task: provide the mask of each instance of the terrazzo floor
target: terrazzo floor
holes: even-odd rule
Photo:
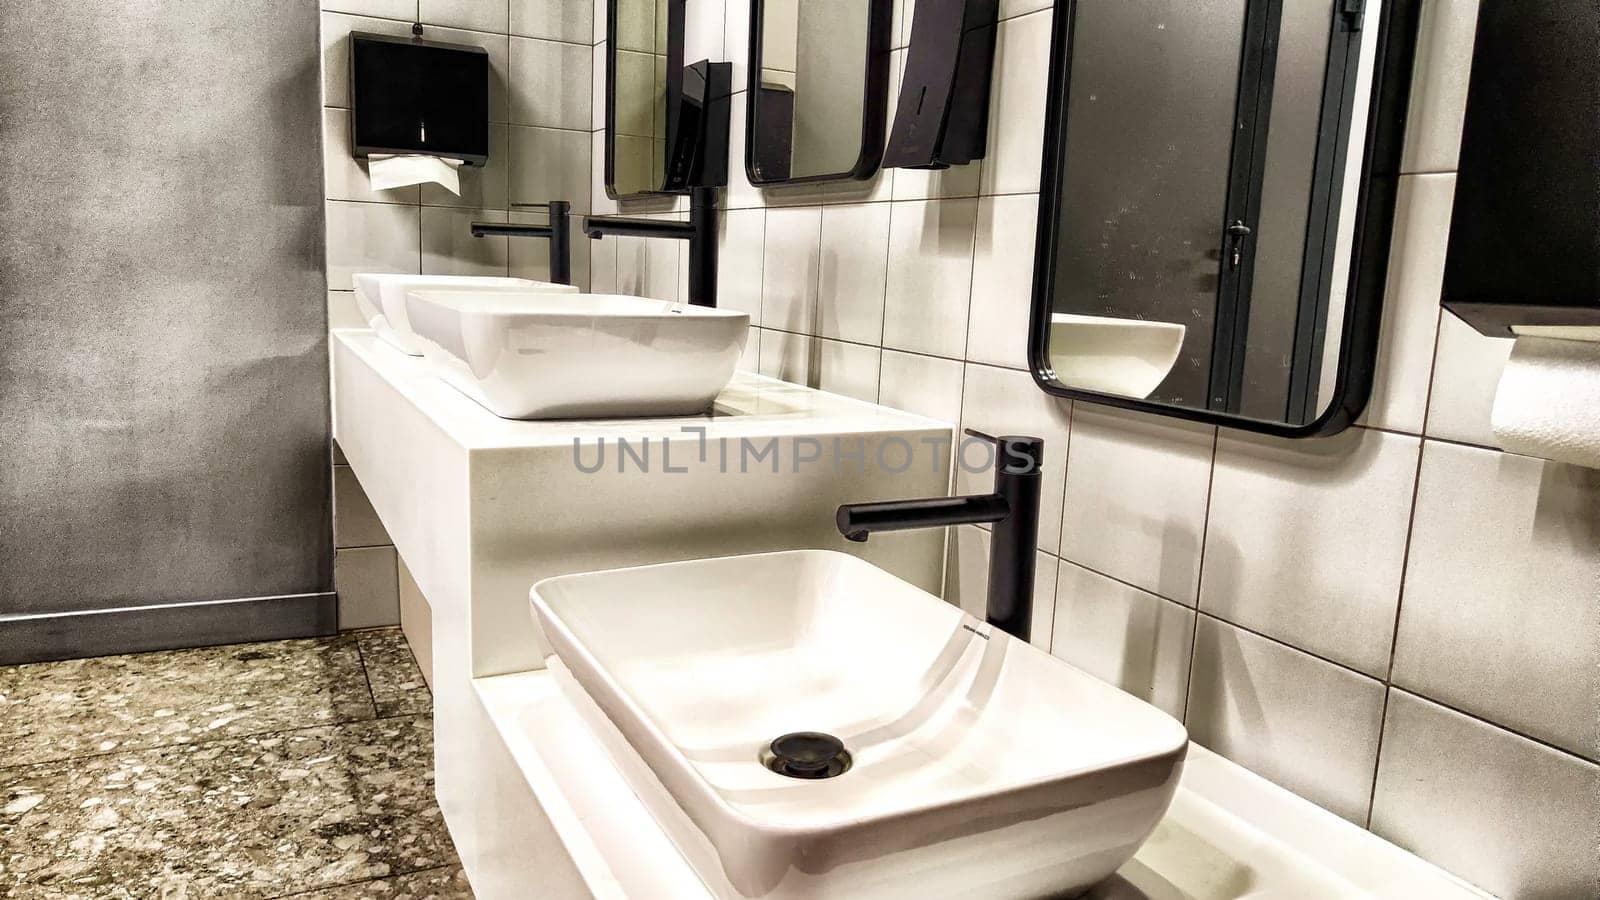
[[[471,896],[433,795],[431,697],[398,628],[325,638],[176,651],[0,668],[0,895],[9,898],[304,898],[308,900],[454,900]]]

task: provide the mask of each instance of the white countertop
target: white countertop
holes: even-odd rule
[[[717,399],[714,409],[704,416],[602,420],[554,420],[522,421],[499,418],[436,377],[422,358],[404,355],[367,329],[342,329],[331,332],[334,340],[340,342],[401,393],[447,435],[465,449],[476,450],[570,446],[574,439],[670,437],[697,441],[698,435],[684,434],[684,428],[706,428],[706,439],[888,432],[925,429],[950,430],[949,424],[853,399],[811,389],[747,372],[738,372]]]

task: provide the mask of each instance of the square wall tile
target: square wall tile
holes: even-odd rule
[[[763,272],[762,326],[804,334],[817,334],[817,296],[820,261],[822,212],[820,208],[796,208],[792,209],[769,209],[766,214]]]
[[[1382,723],[1385,689],[1382,683],[1202,614],[1197,626],[1186,722],[1193,740],[1357,824],[1366,822]]]
[[[465,210],[425,206],[421,211],[422,241],[422,273],[430,275],[485,276],[506,276],[508,271],[508,239],[500,236],[474,237],[469,227],[474,220],[504,223],[508,214],[502,210]]]
[[[722,0],[688,0],[685,13],[684,58],[687,65],[702,59],[721,61],[727,58],[725,47],[725,9],[728,4]]]
[[[594,0],[509,0],[510,33],[514,35],[580,44],[593,44],[602,38],[596,32],[595,10],[598,5]]]
[[[418,0],[419,18],[424,24],[446,26],[483,32],[507,33],[509,24],[508,5],[497,0]]]
[[[350,113],[349,109],[323,108],[323,156],[324,190],[326,199],[405,204],[417,204],[420,198],[419,187],[412,186],[380,191],[372,189],[366,163],[352,156]]]
[[[1423,0],[1401,166],[1402,173],[1451,172],[1457,170],[1479,7],[1479,0]]]
[[[747,313],[753,327],[761,324],[766,211],[761,209],[730,210],[721,214],[719,221],[718,306]]]
[[[351,31],[361,31],[388,36],[409,37],[411,33],[411,22],[325,12],[321,17],[321,31],[323,98],[324,107],[350,107],[350,42],[348,36]],[[408,13],[404,18],[409,20],[414,13]]]
[[[395,548],[387,546],[336,550],[334,579],[338,598],[339,629],[343,631],[400,625],[397,559]]]
[[[1597,877],[1596,849],[1600,843],[1600,766],[1551,749],[1396,689],[1390,698],[1370,828],[1381,836],[1502,898],[1575,898],[1595,896]]]
[[[333,469],[334,534],[336,548],[367,547],[393,544],[350,466],[337,464]]]
[[[369,323],[356,302],[354,291],[328,291],[328,328],[333,329],[355,328],[360,329],[367,328]]]
[[[965,367],[961,427],[974,429],[992,435],[1032,435],[1045,439],[1044,467],[1039,529],[1039,548],[1054,554],[1059,547],[1062,504],[1072,405],[1045,393],[1037,387],[1029,373],[968,363]],[[955,467],[957,488],[961,494],[989,493],[993,491],[995,452],[985,449],[985,441],[962,442],[958,434],[958,453]]]
[[[1214,427],[1087,403],[1075,405],[1071,445],[1067,463],[1061,556],[1162,597],[1193,606],[1197,599],[1216,431]]]
[[[950,423],[953,427],[961,420],[964,365],[958,361],[885,349],[883,353],[879,401],[883,405]]]
[[[321,7],[324,11],[337,12],[412,21],[417,14],[419,0],[322,0]]]
[[[1440,302],[1455,184],[1455,174],[1402,176],[1400,180],[1376,372],[1372,396],[1361,423],[1421,435],[1426,414],[1441,307]]]
[[[505,209],[508,205],[509,175],[511,164],[510,126],[494,122],[489,127],[489,159],[485,166],[463,166],[458,169],[460,194],[452,193],[440,185],[429,183],[421,186],[421,203],[433,206],[448,206],[477,209]]]
[[[375,203],[328,201],[326,205],[327,276],[329,290],[353,290],[353,274],[365,272],[420,274],[420,211],[418,207]]]
[[[949,529],[948,554],[946,573],[945,599],[976,619],[984,621],[987,615],[988,585],[991,533],[979,527],[968,525]],[[1036,552],[1030,643],[1041,650],[1050,652],[1056,612],[1055,595],[1058,560],[1049,554]]]
[[[1449,312],[1442,312],[1426,428],[1427,436],[1490,447],[1498,447],[1499,443],[1493,432],[1491,422],[1493,405],[1499,382],[1514,345],[1514,339],[1486,337]]]
[[[591,204],[591,136],[584,132],[521,126],[510,126],[509,201],[514,204],[545,203],[554,200],[571,202],[573,215],[588,215]],[[583,239],[580,223],[574,221],[574,241]]]
[[[507,238],[508,276],[549,282],[551,276],[550,257],[550,241],[540,238]],[[580,223],[573,222],[572,226],[571,263],[572,283],[586,290],[592,284],[591,267],[591,255],[595,248],[604,243],[586,239],[582,234]],[[513,210],[508,217],[510,222],[520,224],[547,224],[549,215],[541,210]],[[614,281],[614,255],[612,259]]]
[[[876,345],[882,342],[891,209],[889,203],[828,206],[822,211],[818,303],[818,334],[827,337]]]
[[[631,237],[607,237],[598,243],[615,243],[617,259],[617,291],[622,294],[674,301],[680,300],[680,256],[678,242]],[[649,216],[649,218],[671,218],[671,216]]]
[[[1020,369],[1030,369],[1027,351],[1032,306],[1038,203],[1037,194],[982,198],[979,203],[966,356],[972,361]]]
[[[751,34],[752,2],[733,2],[726,4],[723,21],[724,35],[724,59],[732,64],[732,82],[735,92],[746,89],[748,82],[748,66]],[[735,102],[741,102],[744,98],[737,98]],[[742,166],[742,161],[737,164]]]
[[[983,163],[982,181],[984,194],[1034,193],[1039,191],[1043,153],[1043,129],[1049,80],[1046,75],[1049,69],[1053,10],[1042,11],[1002,21],[999,25],[991,99],[988,153]]]
[[[1600,580],[1600,471],[1475,448],[1431,442],[1425,443],[1392,679],[1397,685],[1590,758],[1600,760]]]
[[[618,241],[608,239],[597,241],[589,240],[585,241],[589,246],[589,290],[594,293],[620,293],[618,278]]]
[[[1054,635],[1049,648],[1054,655],[1182,720],[1185,710],[1196,616],[1193,610],[1065,561],[1061,563],[1055,596]]]
[[[885,347],[959,359],[965,356],[978,200],[960,200],[895,202],[891,216],[883,343]]]
[[[1418,438],[1356,428],[1330,438],[1292,441],[1225,430],[1219,436],[1199,602],[1204,611],[1377,677],[1387,675],[1420,445]]]
[[[880,359],[879,348],[763,329],[760,336],[760,374],[869,402],[877,402]]]
[[[511,89],[510,120],[513,124],[566,129],[587,132],[591,129],[592,67],[594,52],[591,46],[517,37],[510,38],[510,83]]]

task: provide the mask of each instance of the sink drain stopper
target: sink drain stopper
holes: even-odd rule
[[[849,770],[852,764],[851,756],[840,739],[829,734],[814,732],[798,732],[781,736],[773,740],[762,756],[762,761],[767,768],[779,774],[798,779],[817,780],[835,777]]]

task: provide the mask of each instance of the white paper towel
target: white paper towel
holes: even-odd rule
[[[423,155],[372,155],[369,159],[368,171],[371,187],[375,190],[384,190],[426,183],[436,183],[459,197],[460,193],[458,169],[463,161]]]
[[[1498,387],[1492,418],[1493,429],[1503,448],[1509,452],[1600,469],[1600,334],[1593,329],[1540,329],[1535,336],[1519,336]]]

